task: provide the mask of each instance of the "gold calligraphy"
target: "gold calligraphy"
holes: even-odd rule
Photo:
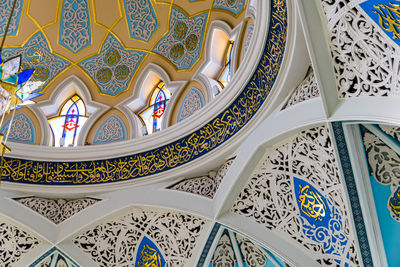
[[[390,198],[389,204],[394,214],[398,217],[400,217],[400,188],[398,188],[394,195]]]
[[[161,260],[160,255],[156,252],[158,251],[154,249],[147,245],[144,245],[143,249],[140,254],[140,257],[138,263],[138,267],[161,267]]]
[[[319,220],[322,221],[326,214],[326,205],[322,198],[322,196],[317,192],[311,189],[309,185],[307,185],[303,187],[299,185],[300,189],[299,193],[298,200],[300,203],[301,210],[308,216],[315,219],[315,221]]]
[[[198,130],[174,142],[164,146],[137,154],[113,159],[78,162],[48,162],[6,158],[4,162],[3,179],[6,181],[37,184],[45,184],[60,185],[65,184],[74,185],[95,184],[122,181],[143,177],[165,171],[189,162],[216,148],[236,134],[251,120],[268,96],[278,74],[284,54],[287,32],[287,13],[285,0],[273,0],[271,6],[270,28],[264,53],[255,72],[249,82],[234,102],[216,117]]]
[[[376,13],[379,17],[379,23],[382,28],[386,31],[393,33],[393,39],[400,39],[400,5],[398,4],[389,3],[389,5],[385,4],[374,5],[375,10],[372,12]]]

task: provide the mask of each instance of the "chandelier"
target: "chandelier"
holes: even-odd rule
[[[0,124],[0,128],[2,127],[5,117],[12,111],[11,117],[9,120],[8,128],[6,133],[0,133],[1,164],[0,177],[2,172],[4,160],[4,154],[11,151],[6,144],[12,128],[12,124],[15,114],[15,110],[22,107],[20,106],[35,103],[30,99],[32,99],[42,94],[35,91],[44,83],[40,81],[29,81],[35,70],[33,69],[21,69],[22,58],[21,54],[5,60],[3,60],[2,54],[5,41],[9,27],[15,8],[17,0],[14,0],[13,4],[2,39],[0,47]]]

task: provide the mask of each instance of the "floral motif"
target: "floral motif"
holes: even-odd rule
[[[124,0],[126,17],[128,23],[130,36],[132,38],[141,40],[147,42],[155,32],[159,25],[153,8],[150,0],[144,0],[140,1],[132,0]]]
[[[369,132],[364,132],[363,140],[367,157],[369,166],[372,174],[378,182],[384,185],[387,185],[398,182],[400,179],[400,156],[396,154],[393,150],[384,143],[376,136]]]
[[[0,36],[3,36],[4,34],[8,19],[10,15],[14,0],[0,0],[0,6],[2,7],[0,10]],[[15,36],[17,33],[21,17],[21,14],[24,0],[17,0],[13,15],[10,22],[8,31],[7,36]]]
[[[52,53],[42,32],[40,31],[32,36],[28,42],[21,48],[4,48],[2,54],[3,58],[11,58],[19,54],[22,54],[22,69],[36,69],[30,81],[41,81],[45,83],[39,88],[44,88],[53,78],[70,65],[67,61],[53,54]]]
[[[215,250],[213,257],[211,261],[212,262],[212,266],[221,267],[219,266],[230,267],[235,267],[237,263],[237,261],[232,244],[230,240],[229,235],[227,230],[225,230],[220,239]]]
[[[388,125],[379,124],[378,127],[385,133],[391,137],[399,143],[400,143],[400,127],[396,126]]]
[[[195,131],[172,142],[156,148],[131,155],[118,157],[113,159],[71,162],[43,161],[36,161],[12,158],[4,158],[3,181],[32,184],[67,185],[100,184],[138,179],[150,175],[161,173],[183,165],[196,159],[210,152],[229,140],[245,127],[257,113],[268,98],[280,70],[286,45],[287,31],[287,8],[285,0],[272,0],[268,35],[263,53],[255,71],[242,91],[224,111],[219,114]],[[26,171],[22,172],[17,170],[26,167]],[[149,167],[143,168],[143,164]],[[47,172],[41,172],[44,168]],[[104,168],[105,164],[109,167]]]
[[[95,262],[101,266],[131,266],[133,262],[142,237],[147,236],[157,246],[167,262],[168,266],[188,266],[188,261],[192,256],[193,250],[203,230],[206,220],[190,215],[165,211],[144,210],[136,208],[128,214],[101,224],[85,232],[74,239],[74,243],[81,249]]]
[[[31,121],[24,113],[16,114],[13,120],[8,140],[12,141],[28,143],[34,143],[35,137],[35,130],[33,125]],[[3,126],[0,131],[2,134],[6,135],[8,131],[10,120],[8,120]]]
[[[159,41],[153,50],[155,52],[163,56],[172,62],[178,70],[190,69],[196,62],[199,58],[201,52],[201,48],[203,44],[203,37],[208,15],[207,12],[191,18],[187,17],[184,13],[175,7],[172,7],[171,16],[169,24],[169,33]]]
[[[331,51],[339,94],[339,98],[345,98],[363,96],[381,96],[400,95],[400,77],[396,74],[400,72],[400,49],[397,45],[393,45],[392,40],[384,33],[382,29],[371,20],[358,5],[360,0],[342,0],[338,1],[326,0],[322,0],[322,6],[328,21],[328,25]]]
[[[126,129],[124,124],[117,116],[113,115],[112,115],[104,121],[100,126],[96,132],[95,135],[93,143],[94,144],[106,143],[119,141],[126,140]]]
[[[202,93],[198,90],[194,88],[191,88],[185,96],[178,113],[178,117],[177,122],[179,122],[190,116],[198,110],[202,108],[204,104],[204,99]]]
[[[185,179],[168,188],[171,189],[191,193],[199,195],[213,199],[216,192],[219,186],[226,174],[230,166],[234,162],[234,158],[229,160],[223,165],[221,167],[217,172],[212,171],[211,170],[207,176]]]
[[[59,43],[66,48],[72,52],[76,53],[91,44],[91,37],[90,20],[87,0],[63,0],[62,13],[61,17],[60,26]]]
[[[234,233],[242,256],[243,262],[247,264],[249,266],[265,266],[267,262],[267,258],[266,253],[264,250],[249,239],[238,233]]]
[[[334,149],[326,125],[304,131],[295,136],[290,138],[281,144],[268,149],[260,163],[251,176],[247,184],[242,190],[233,207],[233,212],[246,217],[250,218],[268,229],[276,231],[292,238],[306,249],[312,251],[311,255],[320,263],[326,265],[335,265],[339,262],[343,265],[359,265],[360,255],[355,245],[354,232],[350,224],[350,216],[345,198],[346,194],[340,178],[338,165],[336,161]],[[294,177],[301,177],[307,184],[313,184],[326,200],[336,208],[332,216],[341,223],[335,225],[335,231],[329,228],[321,227],[305,222],[298,209],[298,201],[294,192]],[[348,242],[341,242],[335,239],[338,236],[343,237]]]
[[[314,98],[319,97],[320,95],[318,87],[318,85],[315,78],[314,73],[309,74],[305,79],[294,91],[282,109],[283,110],[298,103]]]
[[[244,9],[246,2],[246,0],[215,0],[213,6],[213,8],[218,9],[222,9],[227,10],[235,14],[236,15]]]
[[[22,230],[17,227],[4,222],[0,222],[0,262],[2,266],[13,266],[17,262],[18,262],[23,255],[39,245],[40,241],[35,237],[28,233]]]
[[[400,186],[399,188],[400,180],[400,156],[374,134],[362,128],[363,134],[363,140],[365,151],[367,157],[370,175],[374,177],[376,181],[383,185],[387,185],[390,186],[391,194],[387,202],[387,207],[393,219],[400,222]],[[388,128],[383,127],[389,132],[397,132],[399,128],[397,127],[387,126]],[[380,125],[381,128],[384,125]]]
[[[78,64],[98,83],[101,93],[114,96],[129,88],[128,87],[129,83],[132,77],[141,63],[146,53],[141,51],[131,50],[125,50],[120,42],[110,33],[107,37],[102,47],[100,54],[89,58]]]
[[[52,199],[37,197],[25,197],[23,198],[15,198],[14,200],[22,204],[45,217],[54,223],[57,224],[61,223],[86,208],[100,201],[99,199],[89,198],[83,198],[67,200],[68,199]]]

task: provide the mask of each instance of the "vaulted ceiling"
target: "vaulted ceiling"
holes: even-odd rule
[[[0,262],[10,266],[145,266],[151,262],[160,266],[394,266],[400,265],[397,250],[400,215],[399,163],[400,159],[400,109],[398,101],[400,50],[398,43],[399,6],[387,0],[375,1],[346,0],[296,1],[287,0],[255,1],[226,0],[122,1],[58,1],[40,9],[44,1],[24,1],[15,36],[8,38],[5,53],[23,52],[25,61],[37,66],[41,77],[52,77],[44,88],[44,95],[25,113],[18,113],[18,122],[23,125],[29,116],[38,114],[36,107],[49,111],[58,100],[51,92],[81,84],[88,87],[87,95],[82,94],[89,108],[105,113],[110,106],[117,109],[109,115],[119,116],[135,106],[135,102],[124,102],[135,94],[137,80],[151,62],[166,72],[166,83],[178,89],[182,82],[204,84],[197,74],[208,71],[207,32],[213,27],[244,38],[251,20],[254,37],[248,39],[248,51],[238,62],[230,84],[215,97],[210,97],[198,112],[158,133],[107,144],[64,148],[11,143],[13,151],[3,162],[0,196]],[[84,26],[72,32],[63,17],[74,16]]]

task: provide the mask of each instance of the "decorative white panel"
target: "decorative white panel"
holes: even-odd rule
[[[258,166],[251,175],[247,184],[240,193],[233,206],[233,212],[246,217],[294,241],[312,257],[323,265],[349,264],[351,266],[359,266],[360,255],[355,244],[354,231],[351,222],[344,186],[340,177],[338,165],[330,136],[326,125],[304,131],[293,137],[288,139],[280,145],[268,149]],[[316,199],[315,204],[307,202]],[[309,199],[305,196],[313,196]],[[318,203],[318,207],[313,205]]]
[[[27,253],[31,250],[39,245],[40,240],[23,230],[15,226],[0,220],[0,266],[13,266],[17,262]]]
[[[213,255],[212,261],[212,266],[216,266],[217,267],[221,266],[228,267],[235,267],[236,264],[237,266],[237,259],[234,252],[233,246],[230,239],[228,231],[225,231],[222,235],[217,245]]]
[[[220,169],[216,172],[211,170],[208,175],[200,177],[185,179],[178,183],[168,188],[171,189],[191,193],[199,195],[210,198],[214,198],[214,196],[219,186],[226,174],[229,168],[233,162],[234,158],[229,160],[222,165]]]
[[[134,262],[137,248],[142,237],[145,236],[150,239],[157,245],[169,266],[188,266],[194,248],[203,230],[206,220],[195,216],[175,212],[135,208],[128,214],[105,222],[94,227],[74,238],[73,242],[97,264],[100,266],[132,266]]]
[[[100,201],[99,199],[89,198],[69,199],[71,200],[63,199],[52,199],[37,197],[26,197],[22,198],[15,198],[14,200],[22,204],[45,217],[54,223],[58,224],[64,221],[77,213],[90,206]]]
[[[400,94],[400,66],[399,62],[400,56],[400,49],[368,15],[362,9],[359,4],[366,1],[356,0],[340,0],[336,1],[328,0],[320,0],[328,22],[330,47],[333,61],[340,98],[345,98],[363,96],[387,96]]]
[[[285,109],[298,103],[314,98],[319,97],[320,95],[317,82],[316,81],[314,73],[309,74],[305,79],[294,91],[283,108],[284,109]]]
[[[400,127],[396,126],[388,125],[378,124],[379,128],[385,133],[390,136],[397,141],[400,142]]]

